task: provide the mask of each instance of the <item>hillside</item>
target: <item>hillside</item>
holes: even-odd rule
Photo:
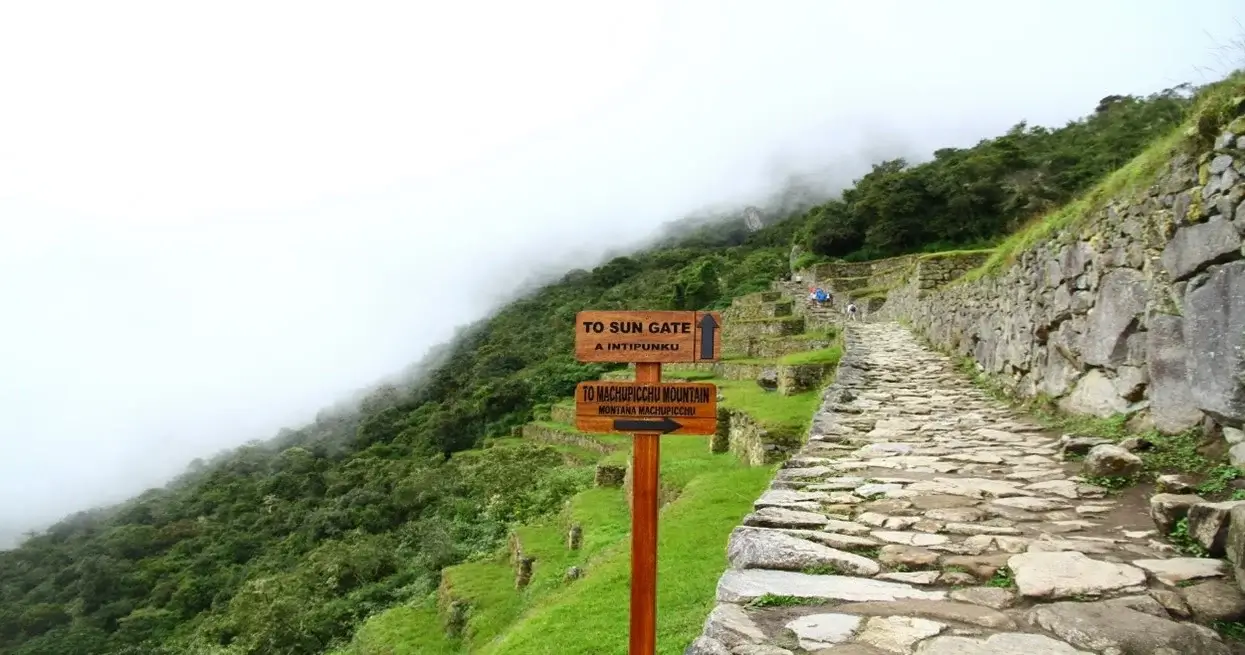
[[[561,411],[577,382],[625,372],[572,360],[572,318],[579,309],[731,309],[725,335],[735,336],[730,367],[670,373],[689,378],[715,377],[743,432],[769,435],[750,447],[713,448],[714,439],[674,438],[664,450],[663,579],[661,593],[663,650],[694,638],[709,610],[727,536],[771,477],[775,458],[798,446],[817,403],[817,388],[761,391],[751,367],[814,365],[827,375],[838,355],[833,322],[763,292],[792,271],[829,258],[858,261],[906,253],[992,245],[1027,220],[1074,198],[1182,122],[1192,102],[1187,92],[1171,90],[1143,98],[1107,96],[1088,117],[1057,129],[1017,127],[971,148],[939,150],[928,163],[883,162],[837,199],[749,230],[739,215],[726,225],[699,226],[670,243],[567,275],[462,331],[458,339],[423,364],[408,383],[377,388],[356,406],[325,410],[313,423],[240,448],[118,507],[73,516],[0,555],[0,652],[17,655],[87,653],[311,654],[339,648],[348,653],[541,652],[550,639],[566,652],[606,652],[624,639],[625,611],[625,489],[609,482],[626,460],[625,440],[573,432]],[[526,591],[517,595],[507,549],[512,542],[538,557]],[[573,552],[558,547],[570,522],[584,526],[583,545]],[[564,580],[569,565],[588,572],[582,580]]]

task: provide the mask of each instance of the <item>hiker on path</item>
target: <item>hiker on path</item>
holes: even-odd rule
[[[814,299],[818,306],[824,306],[827,300],[827,293],[821,288],[817,288],[814,293]]]
[[[846,310],[849,318],[849,320],[859,320],[857,314],[857,308],[854,302],[850,302],[847,306]]]
[[[817,300],[815,287],[811,286],[808,288],[809,292],[808,300],[809,307],[815,305]]]

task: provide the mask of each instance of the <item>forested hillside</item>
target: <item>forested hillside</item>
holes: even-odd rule
[[[759,290],[789,271],[793,245],[805,262],[818,258],[857,259],[989,243],[1078,193],[1176,127],[1191,104],[1189,89],[1173,89],[1147,97],[1107,96],[1086,118],[1056,129],[1018,125],[1006,134],[969,148],[938,150],[931,161],[912,167],[901,159],[878,164],[840,198],[785,217],[774,208],[760,231],[750,232],[740,216],[694,229],[647,251],[613,259],[590,271],[578,269],[462,331],[455,342],[430,354],[409,383],[380,387],[354,406],[322,411],[314,422],[195,467],[166,488],[152,490],[127,503],[70,517],[0,556],[0,652],[15,655],[209,653],[224,655],[313,654],[345,642],[364,618],[389,606],[425,597],[437,587],[442,568],[500,548],[511,526],[558,510],[566,499],[590,485],[590,471],[569,465],[562,453],[543,445],[479,450],[469,457],[456,456],[531,420],[605,367],[579,364],[572,358],[573,318],[579,309],[691,309],[723,307],[738,295]]]

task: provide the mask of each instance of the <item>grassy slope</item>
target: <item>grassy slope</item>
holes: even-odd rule
[[[1024,252],[1061,231],[1078,227],[1116,196],[1134,193],[1147,187],[1180,150],[1191,152],[1201,151],[1227,124],[1245,92],[1245,72],[1237,72],[1206,92],[1186,122],[1149,146],[1140,154],[1079,197],[1053,211],[1033,219],[1002,242],[983,265],[963,276],[960,281],[971,281],[986,276],[1000,274],[1016,261]]]
[[[563,515],[517,529],[526,553],[537,558],[532,583],[520,593],[514,590],[514,572],[503,551],[490,560],[467,563],[445,569],[443,586],[473,606],[461,640],[446,638],[435,602],[391,609],[369,619],[349,646],[334,655],[376,655],[494,653],[522,655],[540,653],[625,653],[627,649],[629,581],[629,515],[622,489],[594,488],[578,494]],[[679,653],[698,633],[712,602],[717,579],[725,567],[725,540],[773,476],[774,467],[747,467],[730,454],[710,454],[707,437],[670,437],[662,441],[662,484],[682,491],[661,510],[659,538],[659,653]],[[714,380],[709,372],[670,370],[666,379],[708,379],[717,384],[725,406],[747,410],[757,420],[776,427],[806,428],[820,396],[815,390],[788,397],[766,392],[751,381]],[[583,549],[569,552],[564,545],[567,524],[577,522],[584,527]],[[625,462],[625,449],[604,455],[580,448],[558,446],[578,457],[596,456],[597,461]],[[568,567],[580,566],[586,576],[575,582],[563,581]],[[838,350],[831,354],[818,350],[804,356],[819,361],[835,361]],[[600,439],[613,445],[626,438],[612,435]],[[493,448],[519,440],[494,440]]]

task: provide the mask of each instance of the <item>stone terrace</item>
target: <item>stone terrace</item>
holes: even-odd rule
[[[926,348],[897,324],[855,324],[849,328],[847,354],[816,418],[808,444],[787,463],[728,541],[729,568],[718,582],[717,602],[688,655],[880,655],[887,654],[962,655],[1017,654],[1206,655],[1238,652],[1213,631],[1188,619],[1214,616],[1219,605],[1243,602],[1222,560],[1178,557],[1156,534],[1143,502],[1084,483],[1059,455],[1068,444],[980,392],[953,368],[949,359]]]

